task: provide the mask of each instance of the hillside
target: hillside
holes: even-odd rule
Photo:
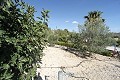
[[[60,80],[120,80],[120,62],[118,60],[108,57],[106,57],[101,55],[95,54],[93,58],[86,58],[88,59],[78,57],[73,54],[63,50],[58,46],[56,47],[47,47],[44,51],[44,56],[42,60],[41,68],[39,68],[38,67],[37,72],[40,72],[41,77],[42,75],[43,80],[45,80],[45,76],[46,76],[46,80],[48,79],[49,80],[58,80],[58,76]],[[59,75],[58,74],[59,71],[62,71]]]
[[[120,33],[114,33],[113,34],[115,37],[119,37],[120,39]]]

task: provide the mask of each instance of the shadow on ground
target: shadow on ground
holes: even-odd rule
[[[40,73],[37,73],[39,74],[35,76],[34,79],[35,80],[43,80],[41,76],[40,77]]]
[[[53,46],[56,48],[60,48],[65,51],[67,51],[77,56],[78,57],[85,58],[90,57],[90,54],[86,54],[88,53],[84,54],[85,53],[81,52],[78,50],[74,48],[70,48],[62,46]]]

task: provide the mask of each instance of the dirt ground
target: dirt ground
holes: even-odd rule
[[[37,69],[37,73],[41,73],[40,74],[43,80],[120,80],[120,62],[116,59],[109,57],[104,56],[96,54],[95,54],[93,58],[89,58],[85,59],[85,58],[78,57],[72,53],[66,51],[61,49],[59,46],[54,46],[56,47],[47,47],[44,51],[44,55],[42,59],[42,64],[40,64],[41,66],[42,67]],[[61,74],[59,73],[60,71],[61,73]]]

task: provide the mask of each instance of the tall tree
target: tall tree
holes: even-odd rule
[[[86,17],[85,15],[85,18],[86,20],[84,25],[83,26],[79,25],[80,35],[81,39],[82,49],[92,52],[96,52],[99,53],[105,49],[105,46],[112,45],[114,42],[111,36],[111,34],[109,29],[105,24],[105,18],[104,20],[101,16],[102,12],[100,11],[91,11],[91,13],[90,11]]]

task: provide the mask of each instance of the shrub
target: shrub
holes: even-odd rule
[[[3,0],[1,1],[0,2],[0,55],[0,80],[30,80],[36,73],[37,61],[41,61],[42,53],[44,46],[45,40],[44,35],[45,25],[40,21],[35,21],[34,16],[34,14],[35,10],[33,6],[27,5],[23,2],[19,2],[19,0]]]
[[[120,46],[120,38],[117,42],[118,46]]]
[[[111,51],[105,50],[105,51],[100,53],[101,55],[106,56],[112,56],[111,53]]]
[[[71,43],[60,42],[56,42],[57,46],[58,45],[64,46],[72,48],[73,46],[73,44]]]

